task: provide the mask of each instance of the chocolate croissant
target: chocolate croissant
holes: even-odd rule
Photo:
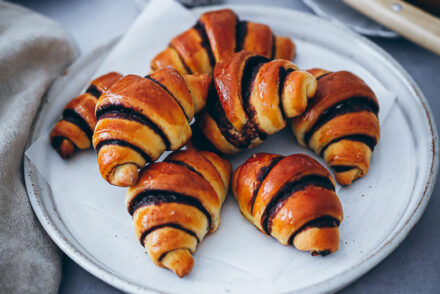
[[[57,122],[50,134],[51,145],[59,154],[63,158],[69,158],[73,156],[75,149],[87,149],[91,147],[91,138],[96,124],[95,111],[96,103],[100,95],[114,83],[122,77],[121,73],[111,72],[92,81],[85,93],[73,99],[65,106],[61,120]]]
[[[176,69],[182,74],[197,73],[206,73],[211,74],[214,67],[218,62],[238,51],[244,50],[270,58],[283,59],[291,60],[294,56],[295,52],[295,47],[293,42],[287,37],[276,37],[267,25],[239,20],[237,15],[231,9],[228,9],[203,13],[196,25],[171,40],[169,47],[157,55],[152,61],[151,66],[153,71],[164,67],[171,66]]]
[[[312,255],[325,255],[335,252],[339,245],[339,232],[338,227],[343,218],[342,206],[335,192],[335,185],[332,177],[328,170],[311,157],[304,154],[297,154],[284,157],[280,155],[265,153],[258,153],[249,158],[246,162],[235,170],[232,180],[232,191],[238,202],[241,213],[262,232],[272,236],[284,245],[292,245],[300,250],[310,251]]]
[[[199,142],[209,142],[212,148],[226,154],[232,154],[244,149],[254,147],[262,142],[268,136],[286,127],[286,119],[300,115],[306,108],[309,98],[314,96],[317,85],[316,79],[310,73],[299,70],[292,62],[280,59],[276,60],[271,60],[263,56],[241,51],[222,61],[214,68],[214,87],[210,91],[206,108],[196,116],[196,127],[199,131],[197,135],[199,145],[194,139],[192,143],[198,148],[207,149]]]
[[[205,106],[210,81],[210,77],[206,74],[181,76],[175,69],[165,68],[143,78],[135,75],[128,75],[122,78],[106,91],[100,98],[96,106],[96,113],[97,123],[93,137],[93,145],[98,154],[98,162],[101,174],[110,184],[121,186],[130,186],[136,183],[138,176],[138,169],[144,166],[148,162],[152,162],[158,159],[165,150],[176,150],[182,147],[191,136],[191,129],[189,125],[195,113]]]
[[[218,228],[220,220],[220,209],[228,191],[231,172],[231,166],[229,162],[210,152],[199,152],[192,150],[185,150],[173,153],[166,158],[164,162],[157,162],[149,165],[142,170],[137,184],[129,188],[125,198],[126,207],[133,218],[136,235],[156,265],[170,269],[181,277],[187,275],[193,267],[193,260],[192,255],[195,251],[197,246],[207,233],[212,233]]]
[[[355,180],[366,175],[368,171],[371,155],[380,137],[380,129],[378,117],[379,105],[376,97],[372,90],[358,77],[352,73],[346,71],[330,72],[320,69],[313,69],[309,71],[318,78],[318,88],[315,97],[304,114],[292,120],[291,125],[298,142],[303,146],[311,148],[315,153],[323,157],[327,163],[335,172],[336,181],[342,185],[349,185]]]

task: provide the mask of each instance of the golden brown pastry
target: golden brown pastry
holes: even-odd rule
[[[241,51],[222,61],[215,67],[213,79],[215,87],[211,89],[206,108],[196,116],[196,127],[201,132],[196,132],[196,139],[191,141],[199,148],[206,149],[202,142],[208,142],[214,149],[226,154],[232,154],[244,149],[254,147],[262,142],[268,136],[286,127],[286,119],[300,115],[306,108],[309,98],[314,96],[317,84],[316,80],[310,73],[299,70],[292,62],[280,59],[276,60],[271,60],[263,56]]]
[[[65,107],[62,115],[62,119],[55,125],[50,135],[51,143],[53,147],[59,154],[63,158],[70,158],[74,153],[75,149],[87,149],[91,147],[91,138],[96,124],[95,111],[96,102],[102,92],[109,88],[115,82],[121,78],[121,74],[114,72],[110,72],[92,81],[85,93],[71,100]]]
[[[191,129],[189,125],[195,113],[205,106],[210,81],[210,77],[206,74],[181,76],[175,69],[165,68],[143,78],[135,75],[128,75],[122,78],[106,91],[100,98],[96,107],[96,117],[98,121],[93,136],[93,145],[98,154],[98,162],[101,174],[110,184],[121,186],[130,186],[136,183],[138,176],[138,169],[144,166],[148,162],[152,162],[158,159],[165,150],[176,150],[182,147],[191,136]]]
[[[218,228],[220,220],[220,210],[228,190],[231,173],[231,166],[229,162],[210,152],[199,152],[192,150],[176,151],[168,156],[164,162],[157,162],[149,165],[142,170],[137,184],[129,188],[125,200],[128,211],[133,217],[136,235],[156,265],[170,269],[181,277],[187,275],[193,267],[193,260],[192,255],[195,251],[197,245],[207,233],[212,233]]]
[[[380,138],[380,129],[378,117],[379,105],[376,97],[372,90],[358,77],[352,73],[346,71],[330,72],[320,69],[313,69],[309,71],[318,78],[318,88],[315,96],[304,114],[292,120],[292,128],[298,142],[303,146],[311,148],[315,153],[323,157],[327,163],[335,172],[336,181],[342,185],[349,185],[355,180],[366,175],[368,171],[371,155]]]
[[[310,251],[312,255],[325,255],[335,252],[339,245],[339,234],[338,227],[343,218],[342,206],[335,192],[334,180],[328,170],[311,157],[304,154],[297,154],[284,157],[280,155],[267,153],[258,153],[249,158],[246,162],[235,170],[232,180],[232,192],[237,200],[242,214],[261,231],[272,236],[284,245],[292,245],[300,250]]]
[[[157,55],[152,61],[151,66],[153,71],[164,67],[171,66],[178,70],[181,74],[196,73],[206,73],[211,74],[215,64],[236,52],[244,50],[270,58],[283,59],[291,60],[294,56],[295,52],[295,47],[293,42],[287,37],[279,37],[275,36],[267,25],[239,20],[237,15],[230,9],[214,11],[203,13],[196,25],[171,40],[169,47]]]

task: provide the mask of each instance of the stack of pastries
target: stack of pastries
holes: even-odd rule
[[[220,223],[220,210],[231,186],[241,212],[261,232],[271,236],[284,245],[292,245],[299,250],[309,251],[313,255],[325,256],[336,251],[339,245],[339,226],[343,218],[342,205],[335,191],[335,181],[329,171],[316,160],[304,154],[282,155],[267,153],[256,153],[234,171],[225,156],[258,146],[269,136],[281,130],[289,123],[299,144],[309,148],[322,157],[335,174],[336,182],[345,186],[366,175],[373,150],[380,137],[378,116],[379,106],[375,94],[358,76],[346,71],[332,72],[321,69],[301,70],[290,61],[295,55],[295,45],[289,38],[275,36],[267,25],[240,20],[231,9],[203,13],[195,26],[172,39],[168,47],[154,58],[151,64],[152,73],[144,77],[111,72],[92,81],[87,91],[67,104],[62,117],[50,134],[51,144],[63,159],[71,157],[76,149],[95,148],[101,176],[110,184],[129,188],[125,198],[125,205],[133,220],[136,235],[156,265],[172,270],[180,277],[187,275],[193,267],[193,255],[199,242],[208,234],[216,231]],[[173,151],[163,162],[155,162],[166,150]],[[186,145],[187,150],[178,150]]]

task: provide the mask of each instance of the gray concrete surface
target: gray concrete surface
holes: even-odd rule
[[[340,293],[440,293],[440,185],[437,185],[425,213],[404,242],[386,259],[363,277],[345,289]],[[39,12],[61,23],[72,33],[82,54],[86,54],[95,47],[123,33],[129,26],[139,12],[133,1],[125,0],[78,0],[72,1],[42,0],[17,0],[16,2]],[[428,100],[439,128],[440,116],[440,57],[403,39],[386,39],[372,38],[372,40],[388,52],[406,69],[419,85]],[[59,293],[65,294],[78,293],[122,293],[96,278],[81,268],[65,255],[63,261],[63,277]],[[274,5],[311,12],[300,0],[256,1],[242,1],[222,1],[226,3],[237,3]]]

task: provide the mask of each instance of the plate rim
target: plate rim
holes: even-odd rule
[[[401,36],[393,30],[386,29],[388,28],[382,29],[378,29],[376,30],[365,28],[361,26],[353,24],[350,24],[339,19],[333,15],[327,13],[316,3],[312,0],[302,0],[303,3],[309,8],[317,15],[325,19],[335,23],[342,24],[348,27],[350,27],[356,32],[362,35],[373,37],[378,37],[382,38],[391,39],[399,38]],[[346,7],[349,8],[351,7]]]
[[[391,237],[387,237],[386,242],[368,256],[351,268],[344,271],[331,280],[325,280],[298,290],[284,292],[282,293],[313,292],[333,292],[344,288],[358,279],[378,264],[400,245],[419,220],[426,208],[432,194],[435,184],[439,167],[438,144],[438,131],[430,107],[425,97],[417,84],[402,66],[388,53],[373,42],[342,25],[318,17],[309,13],[293,9],[260,5],[217,5],[192,9],[199,13],[204,11],[228,8],[250,12],[270,9],[273,14],[289,14],[293,17],[297,15],[331,26],[347,34],[351,38],[364,44],[389,62],[401,77],[402,82],[406,83],[413,92],[413,98],[424,111],[423,116],[427,121],[431,138],[430,161],[426,162],[429,167],[429,174],[423,181],[424,189],[415,208]],[[160,293],[159,290],[139,286],[110,271],[78,250],[64,235],[58,228],[47,211],[41,200],[40,187],[33,185],[39,182],[35,177],[39,176],[36,169],[24,153],[36,139],[36,130],[39,125],[41,115],[50,89],[45,96],[35,117],[23,154],[24,176],[27,193],[36,216],[50,237],[65,254],[90,273],[109,284],[124,291],[142,293]],[[78,59],[70,66],[66,72],[74,72],[85,63],[96,55],[104,53],[115,44],[119,38],[115,38]],[[62,82],[63,75],[52,83],[51,89],[56,84]]]

